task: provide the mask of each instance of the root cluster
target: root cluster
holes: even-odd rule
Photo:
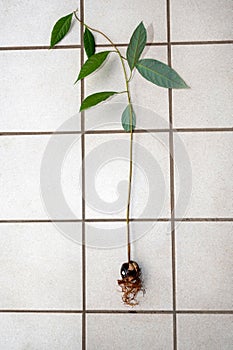
[[[121,287],[122,291],[122,299],[125,304],[130,306],[134,306],[138,305],[137,296],[137,294],[141,291],[142,291],[144,295],[144,291],[142,283],[140,276],[140,272],[139,275],[136,277],[127,276],[122,278],[121,280],[118,280],[118,285]]]

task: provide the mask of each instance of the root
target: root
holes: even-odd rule
[[[125,302],[123,303],[132,307],[138,305],[137,296],[137,295],[141,290],[143,293],[144,294],[145,293],[140,276],[140,272],[139,275],[137,277],[133,278],[129,276],[124,277],[120,280],[118,280],[118,285],[121,287],[123,295],[122,296],[122,301]]]

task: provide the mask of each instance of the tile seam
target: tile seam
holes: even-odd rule
[[[149,42],[145,45],[147,46],[166,46],[170,44],[172,46],[177,46],[188,45],[192,46],[201,45],[216,45],[233,44],[233,40],[229,39],[230,40],[206,40],[194,41],[196,40],[190,41],[170,41],[170,43],[166,42]],[[49,50],[50,46],[48,45],[24,45],[20,46],[14,45],[12,46],[2,46],[0,47],[0,51],[20,51],[20,50],[24,51]],[[81,49],[81,45],[79,44],[68,44],[66,45],[57,45],[57,46],[53,48],[53,50],[72,49]],[[109,47],[112,45],[108,44],[100,43],[102,44],[96,44],[97,47]],[[116,43],[117,46],[122,47],[127,47],[129,43]]]
[[[85,243],[86,245],[85,230],[85,113],[83,110],[81,113],[81,142],[82,176],[82,295],[83,303],[82,308],[83,306],[82,321],[82,350],[86,350],[86,248]],[[81,42],[80,57],[81,68],[84,61],[84,56],[83,33],[83,27],[80,22],[80,38]],[[84,22],[84,0],[80,0],[80,17],[82,22]],[[81,82],[81,104],[85,97],[85,90],[84,79]]]
[[[168,88],[168,95],[169,117],[169,154],[170,162],[169,160],[170,176],[170,200],[171,222],[171,252],[172,258],[171,256],[172,262],[172,293],[173,315],[173,350],[177,350],[177,329],[176,306],[176,272],[175,249],[175,235],[174,212],[174,205],[175,201],[174,196],[174,159],[173,161],[174,155],[173,130],[173,122],[172,99],[172,90]],[[171,12],[170,14],[171,9],[170,0],[167,0],[167,7],[166,11],[167,21],[167,55],[168,65],[172,67],[171,48]]]
[[[86,135],[113,134],[125,134],[124,130],[117,129],[107,130],[88,130],[83,131],[62,131],[58,132],[54,131],[4,131],[0,132],[0,137],[15,136],[38,136],[59,135],[73,135],[78,134],[82,135],[82,134]],[[171,131],[174,133],[202,133],[229,132],[233,132],[233,127],[213,127],[211,128],[175,128],[153,129],[134,129],[134,133],[140,134],[149,133],[170,133]]]
[[[233,310],[204,310],[199,309],[195,310],[175,310],[177,311],[169,310],[117,310],[105,309],[107,310],[95,309],[80,310],[72,309],[74,310],[64,309],[0,309],[0,314],[9,313],[17,313],[21,314],[25,313],[52,314],[105,314],[168,314],[173,315],[174,312],[177,315],[201,315],[199,314],[208,315],[233,315]]]
[[[35,224],[63,222],[66,223],[80,223],[84,222],[88,223],[115,222],[125,222],[125,219],[121,218],[115,218],[111,219],[103,218],[86,218],[85,220],[79,219],[31,219],[33,220],[27,219],[0,219],[0,224]],[[198,218],[175,218],[174,216],[174,221],[177,222],[232,222],[233,218],[222,217],[212,218],[214,217],[206,218],[202,217]],[[169,218],[130,218],[131,223],[132,222],[169,222],[172,220]]]

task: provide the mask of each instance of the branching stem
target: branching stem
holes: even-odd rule
[[[82,21],[78,18],[76,11],[74,13],[75,18],[84,26],[88,28],[90,30],[94,32],[98,33],[104,37],[112,46],[114,48],[120,59],[123,70],[126,87],[126,91],[127,95],[128,103],[130,107],[130,147],[129,168],[128,189],[127,208],[126,213],[127,235],[127,243],[128,261],[132,260],[131,259],[131,255],[130,232],[130,220],[129,222],[130,214],[131,194],[132,184],[132,180],[133,162],[132,157],[133,159],[133,111],[129,86],[129,82],[131,78],[132,74],[132,72],[130,72],[130,77],[128,78],[126,69],[124,61],[125,59],[126,58],[121,55],[121,53],[117,47],[107,35],[101,31],[93,28],[87,25]]]

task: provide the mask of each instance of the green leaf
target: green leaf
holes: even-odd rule
[[[101,66],[106,59],[110,52],[111,51],[105,51],[93,55],[84,63],[81,69],[78,77],[75,83],[81,79],[82,79],[89,75]]]
[[[72,19],[73,13],[71,13],[66,16],[59,19],[54,26],[52,31],[50,44],[50,48],[54,47],[55,45],[63,39],[68,32],[70,28]]]
[[[131,72],[137,63],[144,48],[146,44],[147,36],[146,30],[142,21],[135,30],[131,37],[129,45],[127,49],[127,53],[126,54],[128,63],[131,70]]]
[[[112,91],[105,91],[107,92],[102,92],[96,93],[87,97],[82,103],[80,109],[80,111],[87,109],[96,105],[112,96],[112,95],[117,94],[118,94],[118,92]]]
[[[92,56],[95,52],[95,40],[93,35],[91,31],[86,27],[85,29],[84,36],[84,45],[85,51],[87,55],[88,58]]]
[[[159,61],[152,59],[142,59],[137,63],[136,67],[139,72],[144,78],[153,83],[157,85],[165,88],[169,88],[180,89],[189,88],[188,86],[180,76],[172,68],[165,64]]]
[[[135,129],[136,123],[136,116],[133,110],[132,105],[129,104],[125,109],[122,114],[122,116],[121,120],[123,128],[128,132]],[[131,114],[132,112],[132,116]]]

